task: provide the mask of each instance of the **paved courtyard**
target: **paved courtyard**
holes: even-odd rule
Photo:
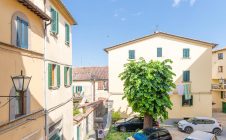
[[[222,136],[218,136],[218,140],[226,140],[226,114],[220,113],[214,113],[213,116],[215,118],[223,125],[223,131],[221,135]],[[166,129],[168,129],[171,134],[173,138],[173,140],[182,140],[188,136],[189,135],[183,132],[177,131],[179,130],[175,127],[166,127]]]

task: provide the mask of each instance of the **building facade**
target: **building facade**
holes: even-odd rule
[[[45,106],[44,103],[44,93],[43,95],[44,87],[43,85],[44,81],[44,32],[44,22],[48,22],[51,20],[49,16],[43,12],[40,8],[30,1],[14,0],[1,0],[0,5],[1,12],[0,14],[1,18],[0,29],[1,34],[0,39],[0,63],[1,67],[0,80],[0,113],[1,111],[0,120],[0,139],[3,140],[43,140],[45,136],[44,126],[45,122],[44,111]],[[12,76],[20,75],[22,70],[23,75],[31,76],[31,78],[28,90],[23,93],[15,90],[11,77]]]
[[[224,49],[215,50],[213,51],[212,58],[212,87],[213,105],[213,111],[216,112],[222,112],[226,113],[226,70],[225,72],[226,64],[226,58],[225,60],[226,52],[226,48],[222,48]]]
[[[78,95],[83,97],[83,98],[81,103],[90,102],[94,102],[92,101],[98,100],[99,97],[107,98],[109,97],[108,88],[108,67],[78,67],[73,69],[73,93],[76,97]]]
[[[113,105],[113,109],[116,111],[129,113],[132,111],[128,106],[126,99],[122,100],[123,92],[123,83],[118,76],[122,72],[124,68],[124,64],[128,63],[131,60],[137,60],[142,56],[146,61],[153,60],[157,60],[161,61],[166,59],[170,59],[173,61],[172,65],[173,72],[177,75],[173,78],[177,87],[170,93],[170,98],[173,104],[172,110],[169,110],[169,118],[184,118],[198,116],[212,116],[212,107],[211,82],[211,71],[212,67],[211,62],[211,58],[212,48],[216,46],[216,44],[209,43],[197,40],[192,39],[169,34],[160,32],[156,32],[156,33],[108,48],[104,49],[108,53],[109,75],[109,89],[110,97],[109,99],[114,101]],[[185,89],[185,85],[186,86],[190,96],[187,98],[184,93]]]
[[[48,126],[46,130],[46,135],[50,140],[60,138],[69,140],[73,139],[73,110],[72,87],[72,30],[71,26],[76,24],[75,20],[60,0],[47,0],[45,6],[46,14],[50,16],[52,20],[51,24],[47,25],[45,41],[46,45],[45,50],[45,81],[44,85],[45,89],[45,95],[46,113],[49,115],[46,115],[46,126]]]
[[[72,99],[72,40],[71,26],[77,24],[69,12],[60,0],[2,0],[0,3],[0,7],[3,12],[0,13],[1,17],[0,30],[2,34],[0,38],[0,64],[2,69],[0,81],[0,111],[2,112],[0,116],[0,139],[21,140],[39,140],[48,139],[52,140],[58,138],[69,139],[73,139],[73,117],[72,110],[73,106]],[[31,77],[30,83],[27,90],[24,92],[19,92],[15,90],[14,86],[22,86],[18,83],[13,84],[11,77],[16,76],[21,74],[22,70],[23,75]]]

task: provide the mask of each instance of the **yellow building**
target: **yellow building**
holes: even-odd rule
[[[0,15],[1,19],[0,26],[0,30],[1,34],[0,39],[0,66],[1,66],[0,81],[0,140],[37,140],[61,138],[66,139],[73,139],[72,88],[71,89],[72,79],[72,38],[71,25],[77,24],[69,12],[60,0],[0,0],[0,7],[1,10]],[[16,90],[15,86],[28,85],[28,82],[13,84],[11,77],[19,76],[22,70],[23,75],[31,77],[30,83],[26,91]]]
[[[226,69],[225,71],[226,65],[226,58],[225,60],[226,52],[226,48],[221,48],[223,49],[215,50],[213,51],[212,56],[212,87],[213,105],[213,111],[216,112],[222,112],[226,113]]]
[[[122,100],[123,94],[123,83],[118,76],[122,72],[124,68],[124,64],[128,63],[131,60],[137,60],[142,56],[146,61],[153,60],[157,60],[161,61],[166,59],[170,59],[173,61],[172,65],[173,72],[177,75],[173,78],[177,87],[170,95],[171,101],[173,102],[173,106],[172,110],[169,110],[169,118],[177,119],[198,116],[212,116],[212,106],[211,83],[211,67],[212,69],[211,60],[212,49],[217,45],[215,44],[206,42],[188,38],[170,34],[160,32],[156,32],[156,33],[130,41],[104,49],[108,53],[109,81],[109,89],[110,97],[109,99],[114,101],[113,105],[113,109],[117,111],[130,113],[130,109],[126,100],[127,99]],[[183,91],[184,84],[191,86],[189,91],[191,94],[190,98],[186,98]]]
[[[38,7],[29,1],[21,0],[0,0],[0,7],[1,11],[0,14],[0,30],[1,34],[0,39],[0,65],[1,69],[0,78],[0,96],[5,96],[0,98],[0,140],[22,140],[20,139],[28,140],[40,140],[44,139],[44,95],[43,93],[44,89],[43,85],[44,79],[44,21],[50,21],[50,17],[46,14]],[[20,75],[21,69],[24,75],[28,76],[32,76],[28,89],[24,94],[15,91],[11,77],[11,76]]]

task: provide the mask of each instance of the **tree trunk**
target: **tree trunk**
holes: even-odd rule
[[[143,129],[148,128],[152,128],[153,126],[153,119],[154,121],[153,117],[147,114],[144,115],[144,120]]]

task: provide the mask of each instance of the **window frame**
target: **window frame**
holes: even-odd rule
[[[131,60],[135,60],[136,56],[135,55],[135,50],[129,50],[128,53],[129,54],[128,59]]]
[[[183,48],[183,59],[190,59],[190,48]]]
[[[193,95],[191,95],[191,99],[186,100],[185,97],[184,93],[182,96],[182,106],[193,106]]]
[[[223,66],[218,66],[218,73],[223,73]]]
[[[182,77],[183,75],[182,79],[183,78],[182,80],[184,83],[189,82],[191,82],[191,74],[190,70],[187,70],[183,71]],[[186,74],[186,75],[185,76],[185,74]]]
[[[223,60],[224,56],[224,53],[218,53],[218,60]]]
[[[160,58],[162,57],[162,49],[163,48],[159,47],[157,49],[157,57]]]
[[[69,46],[70,46],[70,28],[69,24],[65,23],[65,44]]]
[[[64,69],[64,86],[66,87],[70,87],[72,84],[72,68],[68,66],[65,66]]]
[[[59,33],[59,14],[57,10],[55,8],[51,7],[50,9],[50,13],[52,21],[51,24],[50,29],[50,33],[56,37],[57,37],[57,36]],[[55,17],[56,15],[55,19],[56,17],[56,22],[53,17],[53,13],[51,12],[55,12]],[[53,26],[53,24],[55,24],[55,28],[57,28],[55,30],[57,31],[54,31]]]

